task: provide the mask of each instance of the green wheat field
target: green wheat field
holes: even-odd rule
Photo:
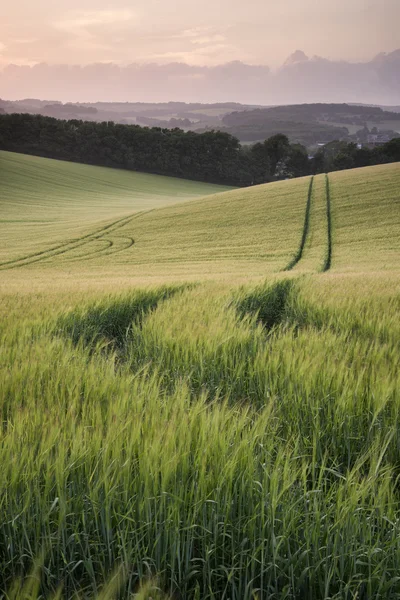
[[[16,600],[61,599],[291,600],[400,599],[400,163],[278,182],[240,190],[182,180],[74,164],[0,151],[0,598]]]

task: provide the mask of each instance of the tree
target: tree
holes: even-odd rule
[[[358,142],[365,143],[368,141],[368,136],[370,133],[368,128],[367,125],[364,125],[363,129],[361,129],[356,132],[356,137]]]
[[[252,183],[257,184],[267,182],[271,180],[271,170],[270,161],[265,144],[261,143],[257,143],[252,146],[248,152],[251,163],[252,177]]]
[[[313,173],[321,173],[330,171],[335,170],[335,166],[334,162],[339,153],[346,149],[348,142],[336,140],[328,143],[319,149],[316,153],[313,160],[311,169]]]
[[[400,142],[397,138],[384,145],[372,150],[364,149],[358,150],[356,145],[338,141],[328,144],[316,153],[312,162],[308,157],[306,149],[298,144],[290,144],[286,135],[278,134],[251,147],[241,146],[237,138],[224,131],[207,131],[203,133],[185,132],[178,128],[172,129],[116,124],[110,121],[102,123],[72,119],[67,121],[39,115],[21,114],[0,114],[0,149],[97,165],[102,165],[204,181],[240,186],[246,186],[270,181],[278,178],[303,176],[311,172],[320,172],[389,162],[400,161]]]
[[[277,134],[265,140],[264,145],[265,151],[269,161],[270,171],[272,177],[274,177],[277,165],[281,161],[285,159],[289,156],[290,150],[290,145],[289,140],[287,136],[282,134]]]
[[[336,156],[333,161],[333,170],[341,170],[354,168],[356,165],[356,160],[357,146],[355,143],[351,143],[345,145],[339,152]]]
[[[388,142],[382,147],[383,153],[382,153],[385,158],[385,162],[400,162],[400,137],[392,139]]]
[[[292,144],[289,151],[288,156],[286,161],[287,171],[290,177],[299,177],[307,175],[310,173],[310,162],[308,157],[308,153],[306,149],[303,145],[299,144]]]

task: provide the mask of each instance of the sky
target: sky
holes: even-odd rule
[[[400,0],[149,0],[112,0],[37,0],[10,0],[0,4],[0,67],[10,64],[85,64],[107,62],[125,65],[135,62],[161,64],[175,62],[209,66],[237,60],[252,64],[269,65],[273,68],[278,67],[295,50],[300,49],[310,56],[317,55],[333,60],[366,61],[381,52],[390,52],[400,47]]]

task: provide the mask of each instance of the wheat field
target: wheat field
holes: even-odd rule
[[[73,598],[291,600],[400,598],[400,517],[399,494],[400,435],[399,358],[400,326],[400,164],[330,174],[231,191],[177,180],[159,182],[144,174],[145,199],[138,187],[142,176],[84,166],[79,181],[58,171],[81,166],[36,159],[33,177],[31,157],[0,154],[1,170],[6,173],[7,196],[2,194],[0,290],[0,406],[2,425],[0,432],[0,591],[6,599]]]

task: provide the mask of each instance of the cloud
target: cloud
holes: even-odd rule
[[[145,57],[145,60],[171,61],[176,61],[197,66],[210,65],[215,65],[226,60],[231,60],[237,58],[239,54],[237,46],[230,43],[227,33],[228,25],[221,31],[211,27],[198,27],[172,32],[171,31],[159,32],[157,36],[152,35],[154,49]],[[154,48],[155,44],[160,48]]]
[[[137,15],[130,9],[112,9],[114,10],[81,11],[72,11],[64,18],[53,23],[54,27],[62,30],[79,37],[88,37],[90,31],[97,26],[119,24],[133,21]]]
[[[16,44],[24,45],[25,44],[33,44],[39,41],[39,39],[37,38],[17,38],[12,40],[13,43]]]
[[[88,50],[110,50],[112,46],[110,42],[110,35],[116,28],[130,24],[136,20],[136,13],[129,9],[113,9],[111,10],[81,10],[71,11],[63,18],[53,23],[54,28],[67,34],[70,36],[70,40],[66,42],[66,46]],[[105,35],[104,27],[109,32],[109,36]]]
[[[170,36],[171,39],[186,40],[192,44],[196,45],[213,44],[225,42],[226,36],[219,31],[217,32],[214,28],[208,27],[198,27],[196,28],[186,29]]]
[[[226,60],[232,59],[236,54],[235,48],[229,44],[219,43],[221,44],[213,44],[202,46],[200,46],[186,50],[155,53],[151,55],[150,59],[164,62],[165,61],[173,61],[182,62],[194,66],[204,66],[209,65],[215,66]]]
[[[215,44],[216,43],[224,42],[226,38],[223,35],[219,34],[213,34],[215,35],[208,36],[198,37],[191,40],[192,44],[199,45],[211,44],[211,43]]]

